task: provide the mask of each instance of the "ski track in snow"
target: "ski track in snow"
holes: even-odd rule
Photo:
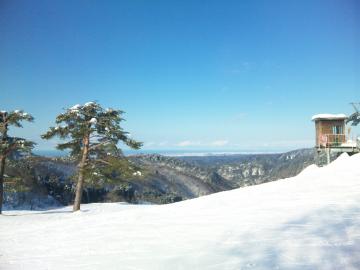
[[[94,204],[82,205],[82,212],[71,213],[71,207],[45,211],[6,211],[0,218],[0,269],[123,269],[127,270],[140,269],[218,269],[225,270],[256,269],[360,269],[360,154],[350,157],[343,155],[327,167],[321,168],[312,165],[295,177],[264,184],[214,194],[196,199],[168,205],[131,205],[123,203]]]

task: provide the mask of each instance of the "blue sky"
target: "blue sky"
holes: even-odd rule
[[[124,127],[137,139],[145,142],[144,149],[212,149],[219,150],[264,149],[281,150],[314,145],[314,129],[311,116],[318,113],[352,113],[350,101],[360,101],[360,2],[355,0],[293,1],[144,1],[137,0],[121,1],[20,1],[1,0],[0,5],[0,108],[8,110],[22,108],[35,116],[35,122],[16,132],[38,142],[38,149],[51,149],[57,141],[44,142],[38,139],[64,107],[95,100],[107,107],[119,108],[126,111]],[[360,134],[359,127],[353,132]]]

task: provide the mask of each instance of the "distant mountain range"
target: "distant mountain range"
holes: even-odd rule
[[[254,185],[289,177],[296,175],[306,167],[315,162],[314,149],[301,149],[285,153],[273,154],[249,154],[170,157],[157,154],[138,155],[130,156],[130,161],[140,167],[143,172],[142,177],[116,184],[100,188],[86,188],[83,198],[84,203],[111,201],[125,201],[137,203],[166,203],[178,201],[245,186]],[[72,162],[62,158],[50,158],[38,156],[24,159],[20,161],[13,161],[7,172],[8,177],[23,178],[26,188],[16,189],[6,193],[5,206],[19,208],[40,208],[48,205],[66,205],[72,203],[71,176],[76,171],[76,166]]]
[[[208,194],[215,192],[267,182],[296,175],[304,168],[314,163],[314,149],[301,149],[281,154],[252,154],[201,156],[167,157],[159,155],[147,155],[135,156],[131,158],[135,163],[148,169],[151,173],[149,178],[154,179],[161,177],[167,180],[170,184],[162,186],[169,191],[173,192],[186,199]]]

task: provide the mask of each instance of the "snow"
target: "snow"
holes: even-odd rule
[[[356,141],[351,140],[347,140],[347,142],[341,144],[342,147],[356,147],[357,145]]]
[[[64,129],[67,127],[64,125],[60,125],[62,126],[56,126],[55,125],[54,130]]]
[[[312,118],[313,122],[315,120],[324,119],[331,120],[335,120],[340,119],[338,120],[345,119],[348,117],[344,114],[316,114],[318,115],[314,115]]]
[[[75,111],[79,110],[82,106],[79,104],[77,104],[73,106],[69,109]]]
[[[94,124],[98,123],[97,122],[97,119],[95,118],[91,118],[89,122],[89,123]]]
[[[179,269],[217,269],[221,270],[258,269],[360,269],[360,154],[348,157],[345,153],[328,166],[320,168],[312,165],[295,177],[268,183],[210,195],[169,205],[131,205],[123,203],[92,204],[82,205],[82,212],[71,213],[71,207],[43,211],[6,211],[0,218],[0,269],[123,269],[127,270],[140,269],[158,270]]]
[[[71,113],[77,113],[75,114],[79,115],[79,110],[83,107],[79,104],[77,104],[75,105],[70,108],[69,109]]]
[[[2,110],[0,111],[3,115],[4,114],[8,112],[4,110]]]
[[[92,102],[88,102],[84,104],[85,107],[94,105],[96,103]]]

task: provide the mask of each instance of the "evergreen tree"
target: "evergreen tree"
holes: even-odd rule
[[[124,120],[122,117],[123,111],[111,109],[103,109],[97,102],[89,102],[82,105],[78,104],[68,109],[63,113],[57,116],[56,121],[57,126],[50,128],[48,132],[42,135],[42,139],[50,139],[54,137],[58,137],[69,141],[57,145],[57,149],[62,150],[70,149],[70,155],[78,161],[78,169],[76,189],[73,210],[75,211],[80,210],[80,206],[81,202],[85,179],[89,174],[89,172],[99,167],[111,165],[110,158],[123,158],[122,152],[117,145],[120,141],[134,149],[139,149],[143,144],[130,138],[129,133],[124,131],[120,126],[120,122]]]
[[[6,160],[11,154],[25,152],[31,152],[32,148],[33,148],[35,143],[22,138],[17,137],[13,137],[9,135],[9,130],[10,126],[18,127],[22,127],[21,121],[25,121],[32,122],[34,119],[30,114],[26,113],[21,110],[17,110],[9,112],[5,111],[0,111],[0,215],[2,211],[3,198],[4,190],[4,176],[5,170]]]

